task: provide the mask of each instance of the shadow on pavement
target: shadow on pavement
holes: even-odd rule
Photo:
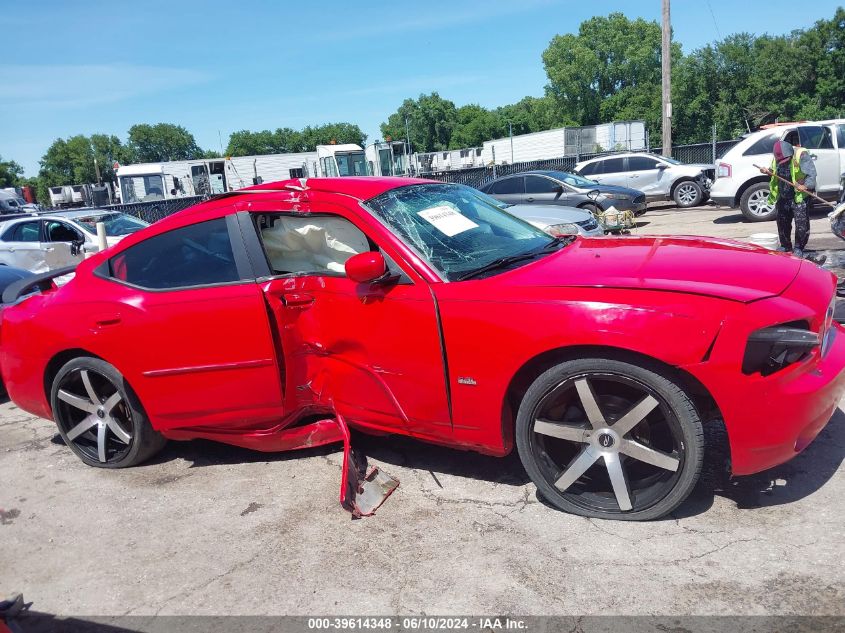
[[[666,519],[671,520],[694,516],[707,511],[713,504],[716,495],[732,500],[738,508],[749,510],[792,503],[811,495],[824,486],[837,472],[845,458],[845,413],[838,408],[827,426],[803,452],[791,461],[758,474],[734,478],[721,490],[714,492],[697,491]],[[369,458],[383,465],[393,465],[429,472],[437,485],[443,487],[436,474],[444,474],[513,486],[521,486],[531,482],[514,449],[507,457],[500,458],[443,447],[401,436],[373,436],[353,431],[353,446]],[[143,468],[182,458],[191,463],[191,468],[227,464],[286,461],[309,457],[329,455],[342,452],[340,443],[286,452],[265,453],[205,440],[171,441],[159,455],[136,468]],[[56,444],[64,444],[57,433],[51,440]],[[550,505],[538,495],[542,503]]]
[[[838,408],[832,419],[811,445],[793,460],[758,474],[736,478],[718,494],[735,502],[739,509],[753,509],[788,504],[809,496],[824,486],[837,472],[845,458],[845,414]]]

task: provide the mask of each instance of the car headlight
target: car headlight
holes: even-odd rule
[[[562,223],[548,226],[543,230],[554,237],[564,235],[579,235],[579,229],[577,225],[570,223]]]
[[[630,196],[625,194],[615,193],[603,193],[603,195],[606,199],[619,200],[631,200]]]
[[[834,295],[826,313],[824,322],[819,335],[821,342],[821,347],[820,351],[821,355],[825,354],[829,348],[832,341],[836,333],[833,326],[836,303],[836,295]]]
[[[803,359],[822,343],[820,335],[809,330],[807,322],[795,322],[761,329],[751,333],[748,340],[742,366],[743,373],[748,374],[758,373],[767,376]]]

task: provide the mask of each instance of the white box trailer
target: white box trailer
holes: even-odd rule
[[[190,196],[217,194],[250,186],[264,182],[271,182],[316,175],[316,152],[258,155],[238,157],[134,164],[119,167],[116,172],[120,196],[122,203],[141,202]]]
[[[494,164],[509,164],[561,157],[566,155],[565,128],[558,128],[550,130],[496,139],[484,142],[482,149],[482,158],[485,165]]]
[[[482,160],[484,165],[497,164],[508,164],[544,160],[606,151],[621,150],[633,151],[647,149],[645,123],[641,121],[624,121],[589,126],[558,128],[550,130],[496,139],[483,143]]]

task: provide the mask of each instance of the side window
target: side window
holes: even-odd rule
[[[110,260],[112,277],[127,283],[150,289],[172,289],[234,282],[240,279],[234,257],[225,219],[220,218],[177,229],[149,238],[127,249]]]
[[[837,136],[837,144],[839,149],[845,149],[845,124],[840,124],[836,126]]]
[[[597,162],[590,163],[584,166],[580,171],[580,175],[584,176],[588,176],[601,173],[602,163],[604,161],[595,161]]]
[[[282,215],[269,215],[259,219],[259,234],[273,274],[296,274],[345,275],[345,262],[355,254],[374,250],[365,234],[346,219],[331,215],[305,217]]]
[[[45,222],[46,241],[51,242],[65,242],[84,241],[84,238],[80,232],[63,222],[53,220]]]
[[[774,144],[777,139],[777,135],[773,134],[759,139],[743,152],[743,156],[762,155],[773,153]]]
[[[651,158],[643,156],[632,156],[628,158],[628,171],[636,171],[653,170],[657,169],[657,161]]]
[[[602,172],[603,174],[607,174],[620,173],[625,171],[624,162],[625,158],[612,158],[604,161],[603,160],[604,164]]]
[[[493,184],[488,192],[495,195],[518,194],[524,193],[523,177],[514,177],[512,178],[506,178]]]
[[[560,186],[557,182],[545,177],[529,175],[525,177],[525,192],[534,194],[553,193],[557,193]]]
[[[808,149],[834,149],[833,145],[832,136],[829,128],[824,126],[802,126],[798,128],[798,132],[801,146]]]
[[[39,221],[32,221],[18,224],[6,231],[3,235],[3,241],[24,242],[39,242],[40,238]]]

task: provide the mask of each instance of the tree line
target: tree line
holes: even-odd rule
[[[458,105],[435,92],[406,100],[379,126],[385,139],[410,139],[413,151],[438,151],[478,146],[490,139],[574,125],[592,125],[611,121],[642,119],[656,139],[661,127],[661,26],[655,21],[628,18],[620,12],[583,21],[575,33],[554,36],[541,58],[548,80],[543,97],[528,96],[513,104],[491,109],[476,104]],[[839,7],[831,19],[817,21],[812,27],[782,35],[736,33],[684,55],[680,43],[672,43],[673,138],[679,144],[710,141],[714,124],[719,139],[733,138],[772,121],[842,117],[845,106],[845,9]],[[49,201],[48,186],[96,182],[95,158],[103,180],[113,179],[113,163],[155,162],[220,156],[215,151],[201,149],[192,134],[182,126],[163,123],[133,125],[125,143],[112,134],[78,135],[54,141],[41,159],[38,177],[24,180],[20,164],[0,158],[0,187],[28,185],[37,187],[39,201]],[[241,130],[231,134],[225,152],[227,156],[313,151],[316,145],[334,142],[364,144],[367,138],[358,125],[343,122],[302,128],[255,131]]]
[[[622,120],[644,120],[654,139],[661,133],[661,26],[655,21],[628,18],[620,12],[583,21],[576,33],[555,36],[541,56],[548,80],[543,97],[526,97],[515,104],[489,109],[473,104],[458,106],[435,93],[405,100],[380,128],[385,137],[405,139],[407,133],[415,151],[438,151],[478,146],[487,140],[508,136],[510,128],[515,135],[574,125],[589,125]],[[774,121],[831,118],[845,114],[845,9],[839,7],[831,19],[817,21],[812,27],[777,36],[738,33],[684,54],[679,42],[672,43],[673,139],[680,144],[710,141],[714,124],[719,139],[730,139]]]

